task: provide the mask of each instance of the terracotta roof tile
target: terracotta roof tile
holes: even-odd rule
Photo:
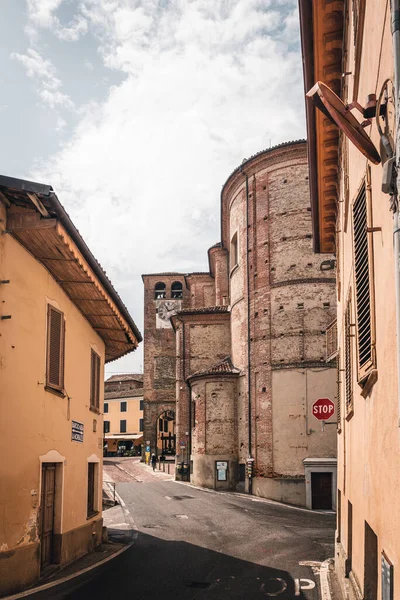
[[[239,374],[241,370],[237,368],[233,365],[230,355],[224,359],[218,363],[212,366],[205,370],[196,372],[189,376],[188,379],[200,376],[216,374]]]
[[[138,381],[142,382],[144,377],[143,374],[116,374],[118,375],[113,375],[106,380],[106,382],[131,381]]]

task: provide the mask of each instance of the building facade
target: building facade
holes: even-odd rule
[[[34,583],[54,565],[65,565],[97,546],[102,540],[102,512],[101,499],[103,431],[103,365],[135,349],[141,337],[126,308],[59,202],[51,187],[0,176],[0,271],[1,317],[0,353],[1,375],[0,432],[2,445],[0,504],[2,525],[0,535],[0,595],[12,594]]]
[[[141,455],[143,438],[143,374],[122,374],[110,376],[105,382],[104,403],[104,456],[133,455]]]
[[[343,594],[351,599],[392,600],[400,597],[400,522],[397,513],[400,466],[398,349],[395,341],[400,319],[396,315],[396,277],[393,229],[398,230],[398,201],[393,183],[392,163],[395,152],[395,99],[398,94],[395,72],[396,58],[392,51],[391,21],[398,35],[398,2],[384,3],[377,0],[351,2],[315,2],[299,0],[305,83],[312,209],[315,251],[319,253],[336,252],[337,274],[337,333],[332,350],[337,352],[339,393],[338,446],[338,501],[335,563]]]
[[[176,416],[177,464],[190,463],[191,482],[208,487],[242,489],[254,494],[302,506],[334,508],[336,500],[336,416],[334,410],[323,424],[313,416],[313,403],[320,398],[329,398],[334,406],[336,395],[336,377],[335,362],[326,362],[326,329],[335,317],[335,273],[331,259],[322,261],[313,254],[306,143],[298,140],[260,152],[236,169],[224,184],[221,195],[221,241],[208,251],[209,272],[188,274],[183,279],[185,305],[175,307],[170,318],[177,339],[170,346],[176,350]],[[154,294],[155,277],[145,280],[145,294]]]

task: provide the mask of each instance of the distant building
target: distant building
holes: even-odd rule
[[[113,375],[105,381],[104,406],[104,456],[112,456],[123,455],[127,453],[141,455],[143,436],[143,374],[124,374],[122,375]]]
[[[393,239],[398,245],[399,227],[399,206],[394,171],[396,131],[395,102],[398,97],[399,49],[394,57],[391,29],[399,36],[399,3],[377,0],[342,2],[300,0],[301,32],[303,53],[305,92],[315,96],[316,106],[307,99],[308,148],[315,251],[324,259],[324,253],[336,252],[337,272],[337,325],[331,337],[332,352],[337,354],[339,402],[338,409],[338,499],[335,566],[343,592],[349,599],[394,600],[400,598],[400,519],[398,514],[400,474],[399,348],[395,342],[400,330],[400,307],[398,249],[394,251]],[[329,87],[345,103],[340,114],[340,102],[324,86]]]
[[[136,349],[142,337],[111,283],[69,218],[50,186],[0,176],[0,354],[1,376],[0,435],[2,443],[0,500],[1,512],[0,545],[0,594],[13,594],[34,583],[54,565],[65,565],[96,547],[102,540],[102,502],[103,394],[104,364]]]
[[[143,274],[144,290],[144,369],[144,444],[150,443],[151,451],[161,455],[175,456],[176,450],[175,422],[176,404],[176,357],[175,336],[170,320],[171,315],[189,304],[189,294],[185,281],[185,275],[178,273]],[[165,426],[165,421],[170,424]]]
[[[334,508],[336,499],[336,375],[335,362],[326,361],[326,330],[335,317],[335,271],[330,262],[327,271],[313,253],[306,145],[302,140],[267,149],[244,161],[229,177],[221,192],[221,242],[209,249],[209,271],[205,273],[145,275],[145,398],[160,398],[160,387],[176,411],[177,477],[182,476],[181,463],[190,465],[190,480],[197,485],[223,489],[241,489],[257,495],[312,508]],[[315,418],[312,405],[320,398],[329,398],[333,408],[323,423]],[[182,299],[177,301],[172,298],[172,281],[182,282]],[[167,304],[165,325],[157,330],[162,305]],[[168,354],[168,368],[156,356],[161,353]],[[154,429],[154,418],[148,418],[149,436]],[[172,325],[176,336],[174,341],[168,320]],[[165,297],[156,295],[163,286]]]

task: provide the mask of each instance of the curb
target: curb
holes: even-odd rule
[[[35,588],[31,588],[22,592],[9,596],[2,597],[1,600],[16,600],[34,595],[65,583],[73,579],[75,579],[107,563],[123,553],[133,546],[136,541],[133,541],[122,548],[112,555],[98,562],[97,563],[70,575],[53,582],[39,586]]]
[[[113,554],[92,565],[72,574],[52,582],[28,589],[19,593],[3,597],[0,600],[17,600],[35,595],[48,590],[52,588],[60,586],[69,581],[80,577],[106,564],[115,558],[116,558],[131,548],[135,544],[138,535],[138,531],[133,519],[128,510],[124,501],[119,494],[115,492],[116,499],[120,505],[123,511],[125,520],[130,526],[130,530],[132,531],[132,541],[121,548]]]
[[[228,491],[220,491],[199,486],[186,482],[177,480],[173,480],[175,483],[183,485],[205,492],[228,496],[237,497],[249,500],[253,502],[256,502],[274,505],[284,508],[305,512],[310,514],[314,514],[335,515],[336,513],[331,510],[327,511],[315,509],[310,509],[280,502],[261,497],[240,492]]]

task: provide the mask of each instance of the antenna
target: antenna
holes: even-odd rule
[[[374,164],[379,164],[381,160],[380,156],[369,136],[365,133],[363,126],[368,125],[370,121],[360,124],[351,112],[351,108],[356,107],[364,114],[364,109],[357,104],[346,106],[342,101],[327,85],[322,82],[318,81],[309,91],[306,95],[323,114],[329,118],[329,120],[339,127],[359,150]]]

